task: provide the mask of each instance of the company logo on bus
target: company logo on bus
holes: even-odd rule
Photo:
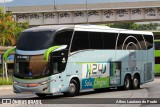
[[[109,64],[107,63],[90,63],[86,64],[83,64],[82,71],[84,72],[82,73],[84,78],[97,77],[102,77],[109,76],[108,72],[107,72],[109,69]]]
[[[136,52],[133,52],[129,54],[129,59],[128,64],[131,71],[132,71],[136,70]]]

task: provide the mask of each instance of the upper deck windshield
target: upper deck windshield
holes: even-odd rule
[[[17,43],[17,49],[22,50],[32,51],[35,50],[33,51],[37,50],[41,50],[46,49],[52,46],[53,43],[54,31],[37,31],[33,32],[34,31],[30,32],[22,32]]]

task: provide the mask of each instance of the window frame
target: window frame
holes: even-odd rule
[[[55,45],[54,42],[55,37],[60,33],[67,31],[72,31],[72,33],[70,43],[68,49],[69,51],[71,44],[74,33],[74,29],[64,29],[62,30],[56,31],[53,39],[53,45],[52,43],[53,47]]]

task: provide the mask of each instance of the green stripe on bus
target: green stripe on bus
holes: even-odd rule
[[[155,57],[160,57],[160,50],[155,50]]]
[[[160,40],[154,40],[154,42],[160,42]]]
[[[155,74],[159,74],[160,72],[160,64],[155,64]]]

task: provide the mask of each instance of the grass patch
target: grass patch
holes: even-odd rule
[[[0,65],[0,73],[3,73],[2,69],[2,65]]]
[[[6,78],[3,79],[3,77],[0,77],[0,85],[12,85],[12,77],[8,77],[8,83]]]
[[[2,69],[2,65],[0,65],[0,85],[12,85],[12,77],[10,75],[8,78],[8,83],[7,80],[5,77],[4,80],[2,76],[3,70]]]

